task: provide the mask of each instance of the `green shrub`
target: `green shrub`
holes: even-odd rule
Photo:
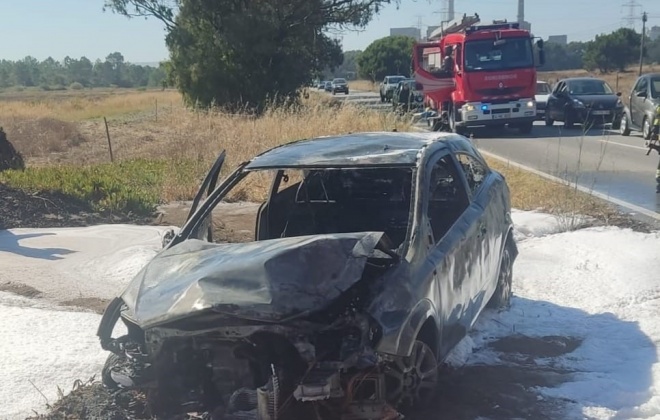
[[[169,162],[140,159],[139,160],[125,161],[115,164],[104,164],[89,166],[61,166],[29,168],[24,171],[7,171],[0,174],[0,182],[4,182],[11,186],[31,191],[43,191],[58,192],[88,202],[95,211],[127,214],[150,215],[159,204],[165,175],[171,166]]]
[[[78,82],[74,82],[70,84],[69,87],[70,90],[81,90],[85,87],[80,83]]]

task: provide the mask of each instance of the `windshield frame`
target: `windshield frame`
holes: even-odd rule
[[[480,48],[489,44],[492,47],[490,51],[497,51],[498,47],[494,46],[494,38],[469,40],[464,43],[463,50],[463,67],[466,72],[493,72],[535,67],[534,55],[531,38],[527,37],[518,37],[513,37],[501,38],[507,42],[499,48],[500,52],[508,44],[523,42],[525,46],[527,57],[525,57],[525,61],[518,64],[508,65],[506,59],[500,60],[491,60],[481,63],[493,63],[502,64],[495,68],[481,67],[474,67],[478,63],[468,64],[468,57],[472,54],[476,54],[475,48]],[[504,52],[500,55],[504,58]]]
[[[537,82],[536,87],[536,95],[548,95],[552,92],[552,88],[549,83],[545,82]],[[540,92],[539,89],[540,86],[543,86],[544,91]]]
[[[567,89],[570,95],[582,96],[587,95],[591,96],[594,95],[615,95],[614,91],[605,80],[595,78],[593,79],[571,80],[567,80]],[[582,93],[577,93],[573,90],[576,85],[581,83],[597,83],[604,87],[604,92],[592,92],[586,91]]]

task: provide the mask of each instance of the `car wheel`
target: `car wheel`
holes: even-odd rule
[[[349,90],[346,90],[345,94],[348,95],[349,95]]]
[[[624,113],[621,118],[621,120],[619,124],[619,129],[620,135],[625,136],[629,136],[631,132],[627,115]]]
[[[385,98],[383,94],[381,92],[380,97],[380,99],[381,103],[385,102]]]
[[[554,120],[548,117],[547,112],[546,110],[546,116],[545,114],[544,121],[546,126],[552,126],[554,124]]]
[[[565,115],[564,122],[564,127],[568,129],[570,129],[574,128],[575,123],[568,113]]]
[[[122,365],[122,364],[126,363],[126,357],[111,353],[107,358],[103,367],[101,373],[102,384],[111,391],[119,389],[122,386],[112,378],[112,370],[117,367]]]
[[[335,95],[336,95],[336,91],[332,91],[332,94]]]
[[[408,357],[401,357],[385,366],[385,373],[387,401],[398,408],[408,409],[413,407],[420,408],[429,404],[435,394],[438,381],[438,364],[436,356],[430,346],[422,340],[416,340],[413,345],[412,354]]]
[[[651,125],[649,120],[648,117],[644,117],[644,119],[642,125],[642,135],[644,140],[650,140],[652,135]]]
[[[512,268],[513,263],[509,246],[507,244],[503,251],[500,264],[500,270],[498,276],[498,281],[496,289],[487,306],[491,308],[507,308],[510,304],[512,284]]]

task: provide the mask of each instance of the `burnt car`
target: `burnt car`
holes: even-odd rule
[[[642,137],[646,140],[650,140],[652,136],[652,125],[657,107],[660,106],[660,73],[652,73],[642,75],[638,78],[634,85],[626,103],[625,111],[622,117],[620,127],[620,134],[627,137],[633,130],[642,132]]]
[[[571,128],[576,124],[588,125],[612,123],[612,128],[618,129],[624,109],[624,105],[620,98],[621,92],[615,93],[604,80],[591,77],[566,78],[557,82],[547,101],[545,117],[545,126],[551,126],[556,121],[563,121],[566,128]]]
[[[304,140],[273,148],[242,164],[216,186],[225,153],[217,159],[194,200],[187,221],[104,312],[98,331],[102,348],[112,352],[101,374],[107,387],[144,389],[154,413],[214,412],[214,418],[303,419],[309,418],[380,419],[428,402],[433,397],[439,373],[438,366],[465,335],[485,307],[507,308],[511,295],[512,267],[518,251],[513,238],[508,186],[501,174],[491,169],[469,140],[457,134],[376,132]],[[254,207],[253,233],[241,243],[227,242],[223,231],[236,212],[221,213],[258,183],[268,186],[262,202]],[[111,335],[120,318],[128,333],[115,338]]]

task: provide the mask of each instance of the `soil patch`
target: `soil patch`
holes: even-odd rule
[[[59,303],[64,306],[69,306],[81,308],[91,310],[98,314],[102,314],[109,303],[109,299],[104,299],[92,297],[84,297],[78,298],[61,302]]]
[[[28,285],[12,282],[7,282],[3,283],[0,283],[0,292],[7,292],[29,298],[35,298],[41,296],[42,292]]]

